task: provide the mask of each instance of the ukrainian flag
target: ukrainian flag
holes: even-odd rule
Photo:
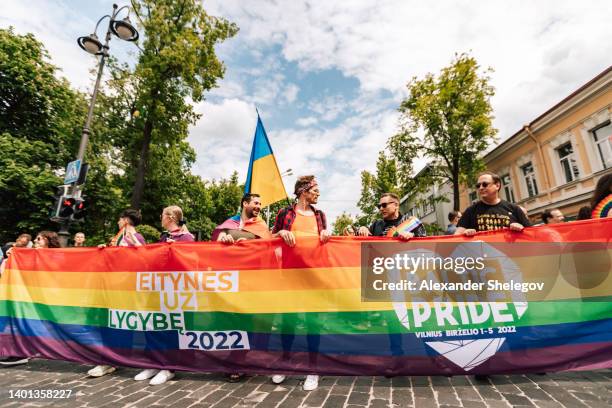
[[[261,196],[262,208],[288,197],[271,147],[265,130],[258,114],[258,119],[253,144],[245,188],[245,193],[256,193]]]

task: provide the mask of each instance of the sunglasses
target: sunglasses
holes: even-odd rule
[[[475,185],[476,189],[478,189],[482,186],[483,188],[487,188],[488,186],[492,184],[493,183],[483,182],[482,183],[478,183]]]
[[[393,204],[398,204],[394,202],[390,202],[388,203],[381,203],[377,204],[377,208],[379,209],[386,208],[388,205]]]

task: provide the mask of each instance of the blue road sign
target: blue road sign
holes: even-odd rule
[[[66,172],[64,180],[64,184],[69,184],[73,183],[77,181],[79,177],[81,165],[81,161],[80,160],[76,160],[69,163],[68,164],[66,168]]]

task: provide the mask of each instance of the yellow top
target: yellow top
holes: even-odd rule
[[[292,225],[291,230],[296,236],[312,236],[319,237],[318,228],[315,215],[303,215],[299,211],[296,213],[296,217]]]

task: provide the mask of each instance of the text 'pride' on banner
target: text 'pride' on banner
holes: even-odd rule
[[[300,237],[294,249],[277,240],[253,240],[229,246],[218,243],[173,243],[124,248],[14,249],[0,281],[0,355],[39,357],[84,363],[208,372],[305,373],[348,375],[417,375],[534,372],[612,367],[612,218],[525,229],[522,233],[503,231],[480,234],[475,237],[431,237],[403,242],[386,239],[336,237],[321,245],[316,238]]]

